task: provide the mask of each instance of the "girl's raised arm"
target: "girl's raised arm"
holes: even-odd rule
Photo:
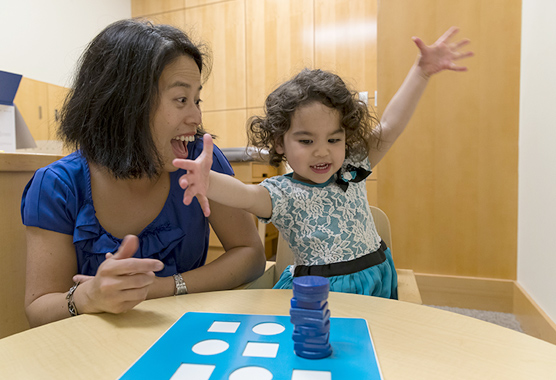
[[[212,163],[213,144],[212,137],[208,134],[203,135],[203,151],[196,160],[178,159],[173,160],[173,164],[177,167],[187,170],[187,173],[180,177],[179,184],[185,190],[184,195],[184,204],[189,205],[194,197],[196,196],[203,209],[204,214],[208,217],[210,213],[209,199],[224,205],[245,210],[259,217],[268,218],[272,215],[272,203],[268,191],[263,186],[246,184],[233,177],[219,173],[210,170]]]
[[[404,130],[414,112],[431,76],[444,70],[459,71],[467,71],[466,67],[457,65],[455,61],[464,58],[473,56],[473,52],[460,52],[461,48],[470,42],[466,39],[456,42],[449,42],[459,29],[455,27],[450,27],[433,45],[427,46],[419,37],[413,37],[413,40],[421,52],[404,81],[387,106],[380,121],[381,135],[381,143],[378,148],[372,147],[369,153],[369,159],[373,167],[381,160]]]

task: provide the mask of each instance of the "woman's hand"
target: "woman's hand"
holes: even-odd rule
[[[432,45],[428,46],[418,37],[413,37],[413,40],[421,52],[418,61],[418,65],[422,71],[423,75],[427,78],[435,74],[444,70],[461,71],[467,71],[466,67],[457,65],[454,61],[473,56],[473,52],[461,52],[460,49],[469,43],[469,39],[464,39],[457,42],[449,42],[452,37],[460,30],[456,27],[452,27],[447,31]]]
[[[74,301],[79,313],[96,313],[100,312],[121,313],[129,310],[147,298],[148,288],[154,282],[155,276],[154,272],[163,270],[163,263],[158,260],[131,258],[138,248],[138,238],[133,235],[126,235],[116,253],[106,253],[106,259],[99,267],[96,276],[74,275],[73,280],[82,284],[74,292]]]
[[[194,197],[197,197],[206,218],[210,215],[210,207],[207,195],[209,187],[209,176],[212,165],[213,147],[213,142],[210,134],[203,135],[203,151],[195,160],[181,159],[173,159],[173,166],[187,170],[187,173],[180,177],[179,181],[180,187],[185,189],[183,201],[185,205],[189,205],[192,201]]]

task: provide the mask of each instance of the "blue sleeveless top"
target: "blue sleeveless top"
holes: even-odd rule
[[[96,217],[92,198],[89,166],[79,150],[37,171],[24,189],[21,206],[21,212],[23,224],[73,236],[79,274],[94,276],[99,266],[104,261],[106,252],[115,252],[123,240],[113,236],[102,227]],[[138,235],[139,247],[134,257],[158,259],[164,263],[165,268],[155,275],[163,277],[191,270],[204,265],[208,249],[210,228],[196,197],[188,207],[183,204],[183,192],[178,183],[178,178],[187,171],[180,169],[170,173],[171,186],[168,197],[159,215]],[[233,170],[222,152],[215,145],[214,149],[212,170],[223,173],[233,175]],[[203,145],[202,138],[188,144],[189,158],[194,160],[201,154]]]

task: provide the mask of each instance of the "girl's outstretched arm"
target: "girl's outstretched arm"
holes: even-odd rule
[[[174,166],[187,170],[187,173],[180,177],[179,182],[180,186],[185,190],[184,195],[184,204],[189,205],[194,197],[197,197],[206,217],[210,216],[210,208],[208,199],[224,205],[245,210],[259,217],[268,218],[272,215],[272,203],[267,189],[261,186],[245,184],[237,179],[233,177],[210,170],[212,163],[213,144],[212,137],[208,134],[203,135],[203,151],[196,160],[180,159],[175,159],[173,162]]]
[[[470,42],[466,39],[456,42],[449,42],[459,29],[455,27],[451,27],[433,45],[427,46],[419,37],[412,37],[420,53],[401,86],[387,106],[380,121],[381,135],[381,143],[378,147],[372,146],[369,153],[369,159],[373,167],[381,160],[404,130],[414,112],[431,76],[444,70],[461,71],[466,71],[467,67],[456,65],[456,60],[473,56],[473,52],[460,52],[461,48]]]

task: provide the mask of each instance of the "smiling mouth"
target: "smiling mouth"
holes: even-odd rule
[[[172,138],[171,143],[173,152],[176,158],[184,159],[188,157],[188,153],[187,144],[195,140],[195,135],[180,135]]]
[[[327,163],[320,163],[322,164],[313,165],[309,167],[315,172],[318,173],[325,173],[329,171],[331,167],[331,164]]]

